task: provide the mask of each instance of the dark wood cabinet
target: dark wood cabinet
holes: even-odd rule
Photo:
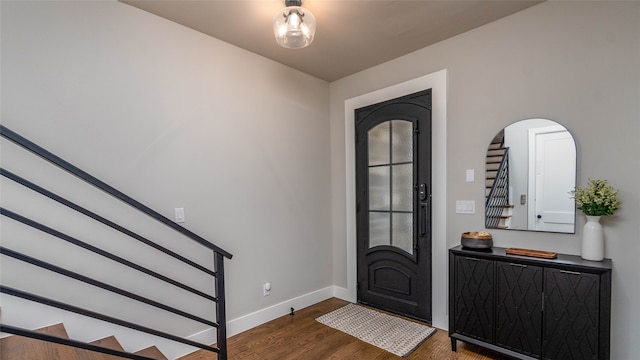
[[[542,302],[543,267],[526,265],[517,263],[496,261],[497,277],[495,289],[496,293],[496,345],[536,358],[540,358],[541,350]]]
[[[587,273],[556,269],[545,269],[545,284],[544,288],[545,300],[544,331],[545,335],[544,344],[546,351],[543,359],[599,359],[598,355],[600,344],[600,329],[602,321],[599,296],[601,280],[599,275]],[[608,317],[609,306],[605,310]]]
[[[493,323],[494,313],[494,293],[492,290],[494,286],[494,271],[495,266],[494,261],[468,257],[460,257],[456,263],[456,273],[459,279],[455,284],[455,293],[460,295],[453,299],[455,311],[451,313],[456,319],[457,328],[460,334],[476,339],[489,342],[493,342],[494,338]]]
[[[611,260],[605,259],[602,263],[583,260],[578,256],[559,254],[556,259],[543,259],[505,254],[503,247],[480,251],[468,250],[459,246],[449,250],[449,333],[454,351],[459,340],[475,344],[515,358],[526,359],[609,359],[610,334]]]

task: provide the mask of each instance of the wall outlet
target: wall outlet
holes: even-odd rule
[[[263,284],[263,296],[269,296],[270,294],[271,288],[271,284],[268,282],[267,282]]]

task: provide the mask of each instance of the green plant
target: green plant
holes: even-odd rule
[[[585,215],[592,216],[604,216],[611,215],[617,210],[621,203],[621,201],[617,199],[618,190],[615,189],[608,184],[607,180],[595,179],[588,179],[588,187],[584,188],[576,187],[571,193],[576,202],[577,208],[582,211]]]

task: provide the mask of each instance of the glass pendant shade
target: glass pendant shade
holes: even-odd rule
[[[294,49],[303,48],[309,45],[313,41],[316,27],[316,20],[314,16],[310,11],[299,6],[288,6],[276,14],[273,21],[273,26],[274,34],[279,45],[286,48]]]

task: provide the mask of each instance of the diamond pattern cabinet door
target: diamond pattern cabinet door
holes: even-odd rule
[[[504,262],[496,262],[496,269],[497,276],[496,293],[496,345],[533,357],[539,358],[541,353],[542,304],[543,268],[541,267]]]
[[[599,305],[600,277],[596,274],[572,272],[549,268],[544,269],[544,291],[545,295],[543,336],[545,349],[543,359],[598,359],[599,333],[600,322]]]
[[[455,323],[455,332],[477,339],[493,343],[494,339],[493,331],[494,327],[494,274],[495,262],[490,260],[466,257],[456,257],[455,264],[455,306]]]

